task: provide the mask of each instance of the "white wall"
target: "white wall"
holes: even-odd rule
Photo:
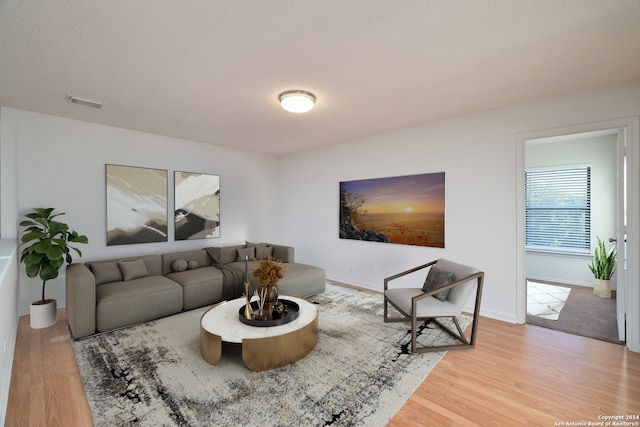
[[[383,278],[435,258],[444,257],[481,268],[486,274],[481,311],[483,315],[515,322],[517,301],[516,254],[516,134],[622,117],[640,115],[640,80],[461,117],[366,137],[314,150],[281,157],[279,161],[280,240],[295,246],[297,255],[305,261],[325,267],[329,278],[379,290],[383,288]],[[338,185],[339,181],[434,172],[446,172],[446,224],[444,249],[344,240],[338,239]]]
[[[17,336],[18,322],[18,287],[17,283],[18,271],[17,236],[17,146],[10,141],[14,140],[14,128],[9,126],[3,126],[2,118],[4,114],[4,109],[0,108],[0,269],[0,426],[4,422],[8,398],[14,350]]]
[[[597,241],[596,236],[600,236],[605,242],[608,249],[611,245],[607,241],[608,237],[614,237],[616,232],[616,210],[617,166],[616,162],[617,144],[617,135],[591,137],[546,143],[527,143],[525,162],[526,168],[548,167],[572,165],[591,165],[591,220],[592,240],[591,247],[594,248]],[[593,286],[593,276],[588,267],[591,262],[591,255],[563,255],[526,251],[526,270],[527,278],[587,286]],[[613,285],[615,290],[615,279]]]
[[[21,216],[33,207],[55,207],[57,211],[67,212],[60,219],[79,232],[88,236],[89,245],[79,245],[83,253],[82,261],[105,258],[174,251],[253,241],[273,241],[277,239],[277,161],[275,157],[106,126],[71,120],[13,109],[2,108],[2,126],[12,129],[13,141],[3,141],[3,145],[12,142],[18,147],[18,211]],[[105,163],[165,169],[169,172],[168,195],[169,223],[172,224],[173,190],[173,171],[186,171],[221,175],[221,237],[214,239],[173,242],[173,229],[170,225],[168,242],[106,247]],[[19,279],[19,315],[27,314],[29,305],[39,298],[40,280],[27,278],[21,267]],[[47,296],[58,300],[58,307],[65,307],[64,276],[63,270],[61,276],[47,283]]]
[[[16,244],[14,239],[0,239],[0,426],[4,422],[9,392],[13,358],[16,340],[18,322],[17,309],[18,294],[16,285],[17,281],[18,271]]]

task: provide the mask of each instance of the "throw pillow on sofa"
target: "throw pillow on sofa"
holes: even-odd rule
[[[255,247],[247,247],[249,248],[240,249],[240,248],[236,249],[237,253],[237,256],[236,261],[245,261],[245,259],[252,261],[256,260],[255,253]]]
[[[135,279],[149,276],[149,274],[144,263],[142,259],[131,261],[121,261],[117,263],[122,273],[124,281],[134,280]]]
[[[273,256],[273,247],[271,246],[257,246],[256,249],[256,259],[260,260],[265,259],[267,259]]]
[[[95,284],[98,285],[111,282],[122,281],[123,279],[121,271],[117,263],[115,262],[92,262],[87,264],[95,277]]]
[[[198,262],[195,260],[192,260],[188,261],[188,269],[191,270],[197,269],[199,266]]]
[[[186,260],[182,259],[175,259],[171,264],[171,270],[174,272],[181,272],[187,270],[188,266],[188,262]]]
[[[235,245],[237,246],[217,247],[206,247],[205,249],[210,258],[214,264],[225,264],[235,262],[237,258],[237,253],[236,249],[241,248],[245,248],[245,245]]]

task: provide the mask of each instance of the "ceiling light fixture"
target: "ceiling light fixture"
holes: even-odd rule
[[[314,106],[316,99],[312,93],[300,90],[291,90],[281,93],[278,97],[279,100],[283,109],[293,113],[302,113],[310,111]]]
[[[99,109],[102,108],[102,107],[104,103],[100,101],[83,98],[73,95],[67,95],[67,100],[73,103],[81,105]]]

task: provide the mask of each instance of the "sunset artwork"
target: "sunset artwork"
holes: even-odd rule
[[[347,239],[444,248],[445,216],[445,172],[340,182],[340,215],[339,236],[343,239]]]

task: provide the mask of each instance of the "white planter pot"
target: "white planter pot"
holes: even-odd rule
[[[594,279],[594,283],[593,294],[596,296],[603,298],[611,298],[611,281],[609,280],[598,279]]]
[[[57,301],[54,299],[47,299],[43,305],[40,301],[31,304],[30,311],[30,322],[31,328],[36,329],[46,328],[55,324],[56,323],[57,309]]]

